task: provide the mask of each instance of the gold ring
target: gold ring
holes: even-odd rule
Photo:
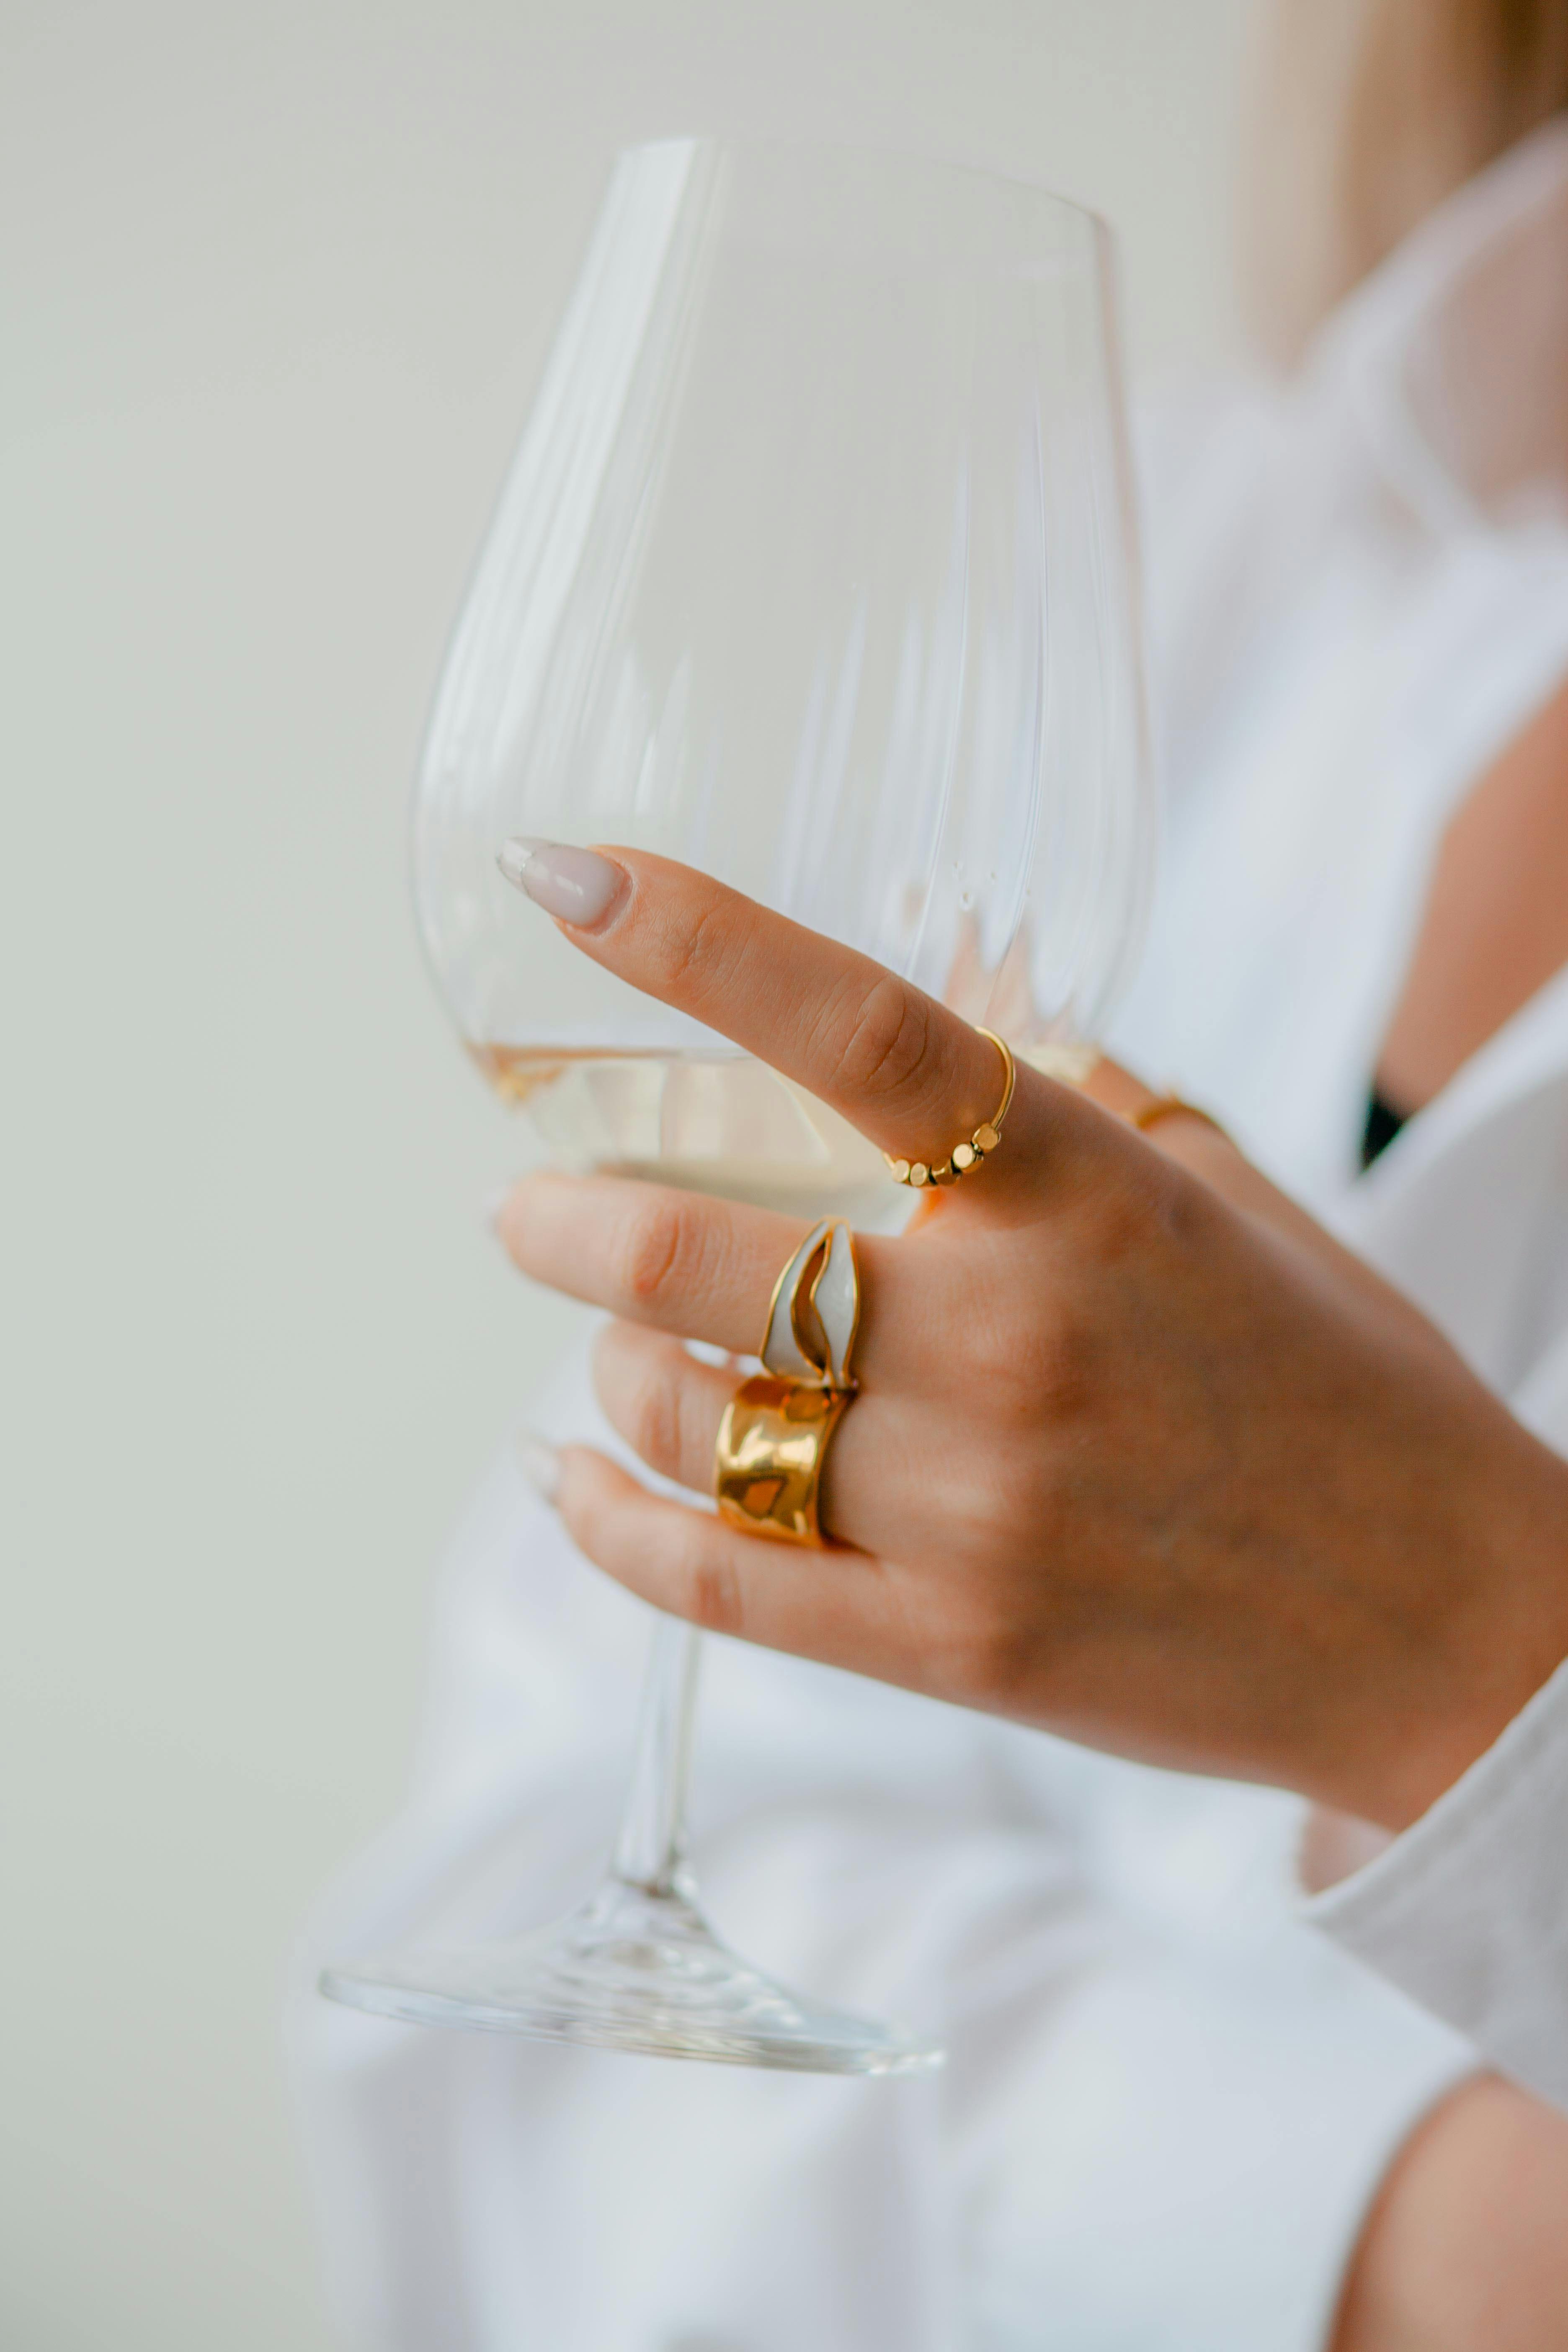
[[[1064,1041],[1050,1041],[1039,1045],[1022,1049],[1022,1057],[1039,1072],[1097,1100],[1087,1089],[1106,1057],[1098,1046]],[[1145,1098],[1133,1108],[1118,1110],[1100,1101],[1097,1106],[1138,1131],[1146,1132],[1171,1117],[1181,1116],[1194,1118],[1230,1142],[1228,1131],[1215,1116],[1170,1089],[1145,1095]]]
[[[1040,1046],[1024,1049],[1024,1058],[1045,1075],[1083,1092],[1106,1057],[1097,1046],[1053,1041]],[[1228,1132],[1213,1115],[1170,1089],[1146,1094],[1145,1099],[1131,1109],[1113,1110],[1110,1114],[1136,1130],[1146,1132],[1171,1117],[1184,1116],[1197,1119],[1230,1141]]]
[[[856,1389],[849,1363],[860,1319],[858,1277],[850,1227],[840,1219],[826,1219],[814,1227],[782,1271],[773,1293],[760,1356],[764,1370],[741,1383],[723,1415],[715,1447],[714,1493],[721,1516],[744,1533],[818,1548],[825,1542],[818,1514],[820,1478],[828,1444]]]
[[[1139,1131],[1146,1132],[1163,1120],[1173,1116],[1184,1116],[1195,1118],[1229,1140],[1227,1132],[1211,1114],[1173,1092],[1156,1095],[1134,1110],[1122,1114],[1126,1123]]]
[[[974,1129],[969,1139],[956,1146],[946,1160],[939,1163],[904,1159],[889,1153],[883,1155],[894,1181],[916,1189],[952,1184],[981,1164],[999,1146],[1003,1123],[1014,1095],[1016,1067],[1013,1055],[1005,1041],[994,1033],[983,1028],[979,1032],[996,1046],[1004,1066],[1004,1089],[999,1107],[990,1120]]]
[[[815,1547],[825,1542],[817,1513],[820,1479],[827,1445],[849,1401],[848,1393],[763,1374],[744,1381],[726,1409],[716,1446],[715,1494],[721,1516],[742,1532]]]

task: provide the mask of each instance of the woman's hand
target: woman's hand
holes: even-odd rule
[[[1393,1828],[1413,1820],[1492,1740],[1568,1651],[1568,1467],[1525,1433],[1409,1305],[1331,1242],[1210,1130],[1185,1121],[1162,1153],[1096,1104],[1021,1066],[1001,1150],[979,1172],[929,1199],[906,1234],[858,1237],[864,1301],[855,1398],[827,1454],[821,1497],[831,1549],[785,1550],[647,1491],[595,1451],[564,1449],[555,1498],[587,1557],[656,1605],[705,1625],[1153,1761],[1274,1781]],[[887,1150],[940,1158],[996,1108],[997,1056],[984,1036],[876,965],[667,860],[540,845],[514,874],[586,954],[802,1083]],[[741,1353],[757,1346],[774,1279],[804,1233],[789,1218],[637,1181],[538,1174],[517,1187],[500,1224],[522,1270],[617,1315],[599,1345],[596,1381],[609,1420],[652,1468],[706,1496],[732,1375],[690,1357],[687,1338]]]

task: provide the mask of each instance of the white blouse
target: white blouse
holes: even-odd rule
[[[1548,984],[1394,1146],[1364,1191],[1351,1237],[1423,1303],[1541,1438],[1568,1454],[1568,971]],[[1365,1869],[1310,1906],[1306,1916],[1341,1945],[1469,2036],[1493,2066],[1568,2109],[1568,1664],[1563,1664],[1484,1757],[1413,1827]]]
[[[1295,1801],[1143,1769],[798,1661],[714,1640],[706,1664],[694,1790],[694,1862],[720,1928],[760,1965],[832,2000],[919,2020],[950,2048],[942,2076],[887,2084],[774,2076],[395,2026],[328,2006],[310,1990],[321,1961],[420,1934],[445,1943],[522,1930],[583,1895],[610,1847],[646,1639],[647,1612],[574,1558],[556,1521],[503,1461],[477,1495],[441,1580],[420,1766],[406,1811],[324,1901],[304,1937],[290,2045],[331,2268],[350,2340],[387,2352],[1311,2352],[1326,2341],[1347,2260],[1383,2171],[1416,2118],[1484,2056],[1568,2101],[1568,1668],[1427,1818],[1301,1920],[1290,1874]],[[1416,1297],[1521,1415],[1568,1453],[1568,977],[1545,989],[1361,1178],[1355,1152],[1369,1084],[1443,825],[1458,799],[1568,668],[1568,526],[1531,457],[1529,404],[1512,398],[1508,447],[1488,441],[1487,366],[1502,289],[1514,387],[1531,379],[1531,335],[1568,280],[1568,131],[1525,146],[1432,220],[1332,323],[1303,383],[1169,422],[1149,442],[1152,600],[1172,789],[1168,851],[1145,968],[1110,1041],[1133,1066],[1213,1107],[1253,1153]],[[555,1372],[528,1417],[548,1435],[605,1437],[581,1365]]]
[[[1466,2033],[1495,2068],[1568,2110],[1568,1869],[1563,1843],[1568,1822],[1568,1664],[1563,1664],[1489,1751],[1425,1817],[1375,1862],[1309,1907],[1309,1916],[1338,1943]]]
[[[1184,1090],[1220,1107],[1248,1148],[1424,1307],[1537,1433],[1568,1454],[1568,972],[1545,986],[1358,1182],[1352,1176],[1370,1074],[1402,981],[1442,824],[1479,772],[1568,669],[1560,435],[1568,403],[1552,351],[1568,309],[1568,127],[1529,142],[1429,222],[1336,320],[1291,413],[1264,404],[1171,492],[1172,532],[1160,544],[1165,674],[1200,677],[1179,714],[1171,868],[1140,991],[1118,1034],[1130,1060],[1178,1074]],[[1307,1908],[1313,1924],[1469,2036],[1491,2063],[1568,2105],[1568,1666],[1456,1788],[1371,1866]],[[1229,590],[1249,632],[1214,652],[1212,615]],[[1540,390],[1533,405],[1497,397],[1502,362]],[[1334,683],[1325,702],[1300,690],[1306,666]],[[1245,501],[1224,469],[1248,477]],[[1517,340],[1499,352],[1500,318]]]

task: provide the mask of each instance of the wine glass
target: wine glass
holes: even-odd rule
[[[413,814],[418,915],[437,978],[471,1055],[507,1102],[522,1105],[557,1163],[628,1171],[791,1212],[889,1224],[906,1202],[873,1147],[825,1105],[692,1020],[632,991],[532,917],[496,868],[510,835],[637,845],[693,864],[891,967],[1042,1063],[1095,1034],[1137,941],[1152,846],[1134,553],[1107,229],[1090,214],[1038,189],[973,172],[851,150],[681,138],[634,149],[618,162],[457,628],[435,705]],[[698,1910],[681,1834],[699,1642],[689,1627],[658,1618],[628,1809],[605,1879],[577,1913],[525,1938],[460,1952],[406,1951],[328,1969],[324,1992],[392,2017],[802,2071],[876,2074],[920,2070],[941,2057],[920,2035],[813,2003],[730,1953]]]

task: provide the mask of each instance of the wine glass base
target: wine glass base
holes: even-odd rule
[[[942,2063],[941,2049],[898,2028],[800,2000],[727,1950],[683,1892],[652,1890],[610,1877],[586,1904],[560,1922],[519,1939],[478,1947],[464,1953],[409,1952],[326,1969],[319,1979],[321,1992],[341,2003],[407,2022],[521,2034],[526,2037],[643,2053],[810,2073],[874,2075],[923,2073]]]

